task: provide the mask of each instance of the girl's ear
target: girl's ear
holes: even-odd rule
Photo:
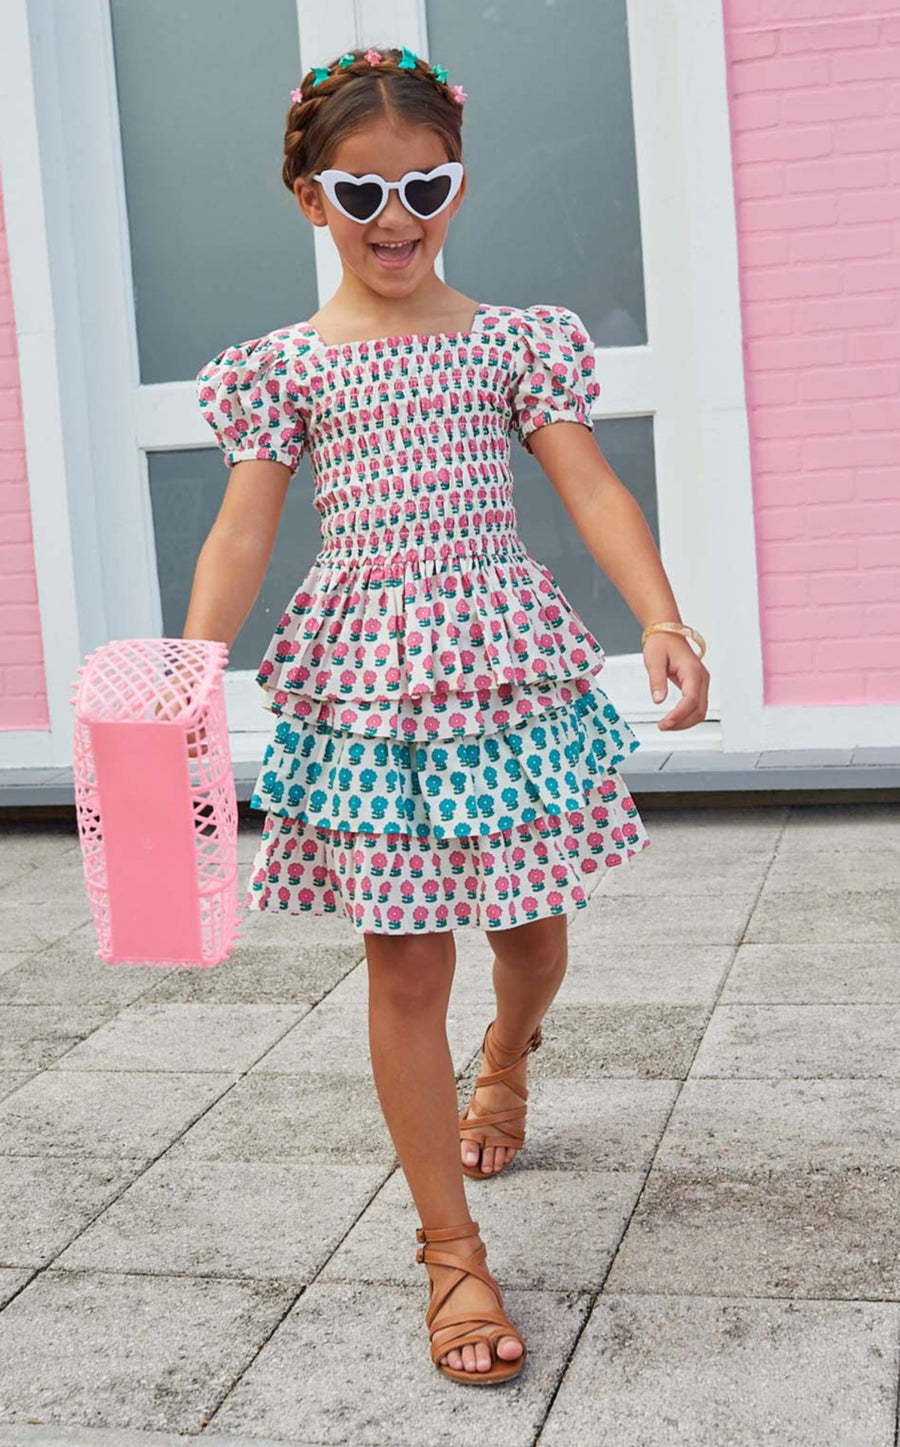
[[[321,200],[319,187],[314,183],[298,178],[294,181],[293,189],[300,209],[310,222],[316,226],[324,226],[328,224]]]

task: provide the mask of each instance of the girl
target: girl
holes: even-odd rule
[[[433,266],[467,188],[460,146],[463,89],[405,48],[355,50],[305,75],[288,111],[282,177],[313,226],[328,226],[341,257],[344,279],[315,316],[223,350],[197,376],[200,404],[232,470],[219,517],[199,560],[184,635],[232,642],[259,592],[289,481],[309,449],[323,544],[277,628],[256,678],[277,721],[250,804],[267,812],[245,902],[251,908],[345,916],[364,939],[369,981],[369,1041],[376,1091],[421,1221],[417,1259],[428,1267],[431,1360],[450,1379],[478,1385],[507,1381],[522,1369],[526,1345],[508,1317],[466,1200],[462,1174],[487,1180],[504,1170],[524,1143],[527,1056],[541,1044],[541,1022],[566,973],[568,912],[585,907],[605,868],[630,861],[651,841],[616,769],[639,742],[595,681],[605,655],[548,570],[527,552],[517,534],[509,459],[510,430],[536,455],[590,549],[644,626],[644,658],[655,699],[675,680],[683,696],[659,727],[684,730],[706,717],[708,674],[686,637],[673,595],[640,508],[607,466],[591,436],[595,349],[577,314],[560,305],[477,304],[439,279]],[[482,926],[493,944],[496,1013],[482,1040],[484,1071],[461,1118],[444,1023],[455,966],[454,929]]]

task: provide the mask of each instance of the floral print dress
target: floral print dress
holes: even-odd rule
[[[604,872],[632,860],[651,842],[618,769],[640,743],[596,681],[606,655],[547,568],[529,554],[518,535],[509,455],[512,430],[527,449],[530,432],[559,420],[593,426],[589,407],[598,394],[593,343],[576,313],[559,306],[482,306],[469,332],[399,335],[330,346],[304,321],[228,348],[210,361],[196,377],[199,402],[229,465],[252,458],[281,461],[294,471],[309,452],[321,532],[320,551],[286,607],[259,667],[257,680],[275,722],[250,802],[266,815],[245,895],[246,908],[301,914],[342,914],[359,933],[411,934],[474,926],[493,931],[585,907]]]

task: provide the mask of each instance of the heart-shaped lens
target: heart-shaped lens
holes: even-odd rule
[[[335,187],[335,194],[340,204],[351,216],[360,221],[365,221],[373,216],[381,203],[382,193],[380,186],[371,182],[356,182],[340,180]]]
[[[452,183],[449,175],[443,174],[427,179],[413,179],[406,185],[405,194],[411,208],[422,217],[429,216],[437,212],[446,200]]]

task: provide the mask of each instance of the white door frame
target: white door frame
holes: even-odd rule
[[[0,65],[0,148],[18,345],[37,578],[51,727],[2,734],[0,765],[68,765],[71,761],[71,684],[86,654],[111,637],[159,636],[161,620],[147,476],[147,449],[207,446],[210,441],[190,380],[140,387],[108,0],[5,0]],[[764,704],[748,429],[745,396],[723,23],[720,6],[699,0],[628,0],[629,45],[650,346],[599,351],[599,417],[654,414],[662,550],[683,617],[706,636],[713,687],[711,719],[684,735],[660,735],[654,722],[678,697],[674,684],[662,710],[634,691],[641,657],[609,658],[601,680],[647,746],[673,749],[725,746],[730,750],[822,745],[845,747],[896,741],[900,707],[766,708]],[[427,56],[424,0],[297,1],[304,69],[326,55],[393,35]],[[244,672],[226,677],[235,757],[257,757],[272,720],[250,698]],[[320,296],[330,295],[340,277],[331,236],[315,231]]]

